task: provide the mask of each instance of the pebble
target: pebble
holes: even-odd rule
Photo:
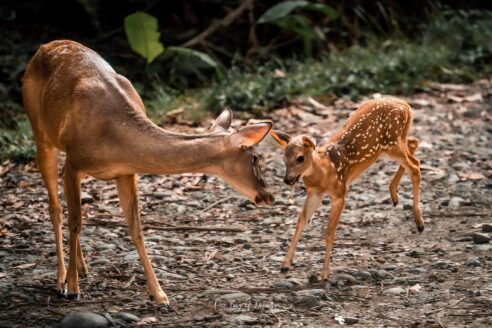
[[[133,314],[126,312],[120,312],[113,315],[112,316],[113,318],[117,320],[121,320],[129,323],[136,322],[140,321],[140,318],[137,316]]]
[[[375,272],[375,276],[380,279],[385,279],[395,277],[392,274],[385,270],[381,269]]]
[[[344,323],[347,325],[351,325],[355,324],[359,322],[359,319],[354,317],[345,317],[344,319]]]
[[[365,279],[369,279],[373,276],[372,275],[370,272],[366,271],[358,271],[360,272],[355,272],[354,275],[355,276],[360,279],[365,280]]]
[[[422,274],[426,273],[427,270],[422,268],[416,267],[415,268],[411,268],[407,271],[410,273],[415,274]]]
[[[349,274],[343,273],[339,274],[337,274],[334,279],[336,282],[341,281],[349,285],[354,284],[355,284],[357,280],[356,279],[355,277]]]
[[[463,198],[459,197],[452,197],[449,202],[447,206],[452,209],[458,209],[465,200]]]
[[[299,297],[307,296],[310,295],[318,297],[323,300],[325,300],[327,299],[326,292],[324,289],[306,289],[308,290],[303,290],[296,292],[296,295]]]
[[[93,197],[89,194],[86,192],[82,191],[81,194],[81,200],[82,204],[91,203],[93,201]]]
[[[109,327],[109,323],[106,318],[98,314],[90,312],[78,312],[74,313],[70,313],[62,318],[59,327],[62,328],[75,328],[73,327],[82,328],[100,328]]]
[[[473,241],[476,244],[482,244],[489,243],[490,239],[491,239],[489,235],[482,233],[475,233],[472,235]]]
[[[292,282],[286,281],[277,281],[279,282],[275,282],[272,286],[278,288],[290,289],[294,288],[294,284]]]
[[[251,298],[252,297],[248,294],[241,292],[235,292],[237,293],[226,294],[219,297],[218,298],[219,301],[228,302],[246,302],[250,300]]]
[[[308,295],[299,297],[295,296],[293,299],[293,304],[298,307],[311,308],[317,306],[320,302],[320,298],[316,296],[312,295]]]
[[[398,295],[404,293],[405,293],[406,290],[400,287],[394,287],[387,289],[383,291],[383,294],[390,295]]]
[[[252,316],[241,314],[239,315],[235,315],[229,318],[229,321],[236,323],[243,324],[254,324],[258,322],[258,318]]]
[[[479,267],[481,266],[481,262],[479,260],[475,259],[472,259],[468,260],[468,261],[466,265],[472,267]]]
[[[492,232],[492,224],[484,223],[482,226],[482,232],[488,233],[486,232]]]

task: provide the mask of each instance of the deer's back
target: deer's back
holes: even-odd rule
[[[40,47],[30,62],[24,75],[23,92],[25,107],[32,124],[35,135],[40,138],[47,138],[54,145],[63,150],[68,147],[70,143],[79,142],[95,142],[111,129],[111,125],[118,126],[125,118],[136,113],[145,115],[142,101],[128,80],[116,73],[112,67],[94,51],[74,41],[62,40],[51,42]]]

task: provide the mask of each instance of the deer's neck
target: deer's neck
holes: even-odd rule
[[[133,137],[127,138],[128,148],[128,152],[125,156],[129,165],[138,173],[165,174],[176,174],[192,172],[197,173],[218,173],[220,170],[222,159],[224,155],[224,136],[219,134],[188,135],[175,133],[167,131],[149,121],[140,127]]]

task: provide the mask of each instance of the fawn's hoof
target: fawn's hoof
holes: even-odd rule
[[[392,203],[394,207],[396,207],[398,203],[398,200],[392,200]]]
[[[75,300],[77,301],[81,299],[81,294],[79,293],[67,293],[66,296],[67,299],[71,300]]]
[[[160,313],[164,313],[175,312],[174,308],[169,304],[165,304],[159,304],[157,305],[157,309]]]
[[[422,233],[424,230],[424,226],[419,226],[418,228],[417,226],[419,233]]]
[[[289,269],[288,267],[281,267],[280,271],[282,272],[280,273],[286,273],[290,270]]]

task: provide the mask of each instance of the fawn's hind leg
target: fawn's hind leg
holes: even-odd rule
[[[404,167],[400,165],[391,183],[389,188],[390,192],[390,195],[394,206],[398,205],[398,194],[397,190],[403,174],[404,172]],[[409,151],[411,155],[413,155],[418,146],[419,142],[420,141],[416,138],[412,137],[408,137],[407,139],[407,143],[408,151]]]
[[[413,189],[413,208],[414,220],[419,232],[422,232],[424,229],[424,223],[420,206],[420,180],[421,176],[420,171],[420,161],[414,156],[412,151],[408,149],[409,147],[403,144],[393,149],[389,153],[389,155],[394,158],[400,163],[400,167],[406,169],[410,175],[412,181]],[[418,140],[415,139],[410,142],[414,144],[417,143],[418,145]],[[399,177],[395,176],[394,181]]]

